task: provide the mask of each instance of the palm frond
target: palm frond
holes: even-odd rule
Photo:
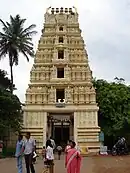
[[[20,21],[20,25],[23,26],[26,20],[27,19],[21,19]]]
[[[7,40],[8,35],[1,32],[0,33],[0,39],[6,38]]]
[[[28,44],[24,44],[26,43],[22,44],[21,44],[19,49],[26,49],[24,48],[31,50],[33,50],[33,46]]]
[[[9,27],[12,25],[8,22],[6,22],[6,25]]]
[[[25,39],[24,41],[24,45],[33,46],[34,45],[31,41],[30,43],[30,39],[28,42],[28,39]]]
[[[34,57],[35,53],[34,55],[34,50],[32,49],[31,51],[29,48],[25,47],[23,49],[25,53],[31,56],[32,57]]]
[[[6,57],[7,53],[8,53],[7,49],[0,49],[0,60],[5,57]]]
[[[22,41],[26,43],[26,41],[31,42],[32,42],[32,37],[31,36],[29,37],[22,37],[21,40]]]
[[[37,34],[37,31],[31,31],[29,32],[23,33],[23,37],[29,37],[34,35]]]
[[[32,30],[37,27],[35,26],[37,25],[33,24],[29,26],[23,30],[21,34],[24,34],[22,35],[32,32],[38,33],[35,31],[30,31]]]
[[[22,51],[22,53],[26,58],[29,63],[29,59],[26,53],[24,52],[26,51]]]
[[[8,28],[4,21],[1,19],[0,20],[1,25],[2,24],[4,28]]]
[[[18,13],[15,18],[14,17],[15,21],[16,21],[21,25],[23,25],[25,23],[26,19],[21,19],[20,15]]]

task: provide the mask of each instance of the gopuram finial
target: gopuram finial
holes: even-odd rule
[[[78,11],[76,7],[74,5],[73,7],[75,11],[75,13],[78,13]]]
[[[49,13],[49,11],[51,8],[51,6],[46,9],[46,13]]]

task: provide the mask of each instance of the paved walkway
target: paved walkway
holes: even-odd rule
[[[17,173],[16,162],[16,160],[14,159],[3,159],[1,160],[0,161],[0,173]],[[82,170],[81,173],[86,173],[86,169],[87,171],[87,173],[92,173],[93,162],[91,158],[83,158],[82,166]],[[64,157],[62,156],[61,160],[55,160],[55,173],[66,173],[66,171],[64,165]],[[36,165],[35,163],[36,173],[42,173],[43,163],[44,162],[40,159],[38,159]],[[23,173],[26,173],[25,168]],[[25,165],[23,162],[23,167],[25,167]]]
[[[109,157],[102,156],[98,156],[96,157],[89,157],[83,158],[82,165],[81,173],[130,173],[130,156],[118,157],[120,156],[116,157],[108,156]],[[0,173],[17,173],[16,162],[16,160],[14,159],[2,159],[4,160],[0,160]],[[64,165],[64,158],[62,155],[62,159],[59,161],[60,160],[55,160],[55,172],[53,173],[66,173],[66,171]],[[36,173],[42,173],[43,165],[43,161],[39,158],[35,166],[36,168]],[[25,164],[23,162],[23,167],[25,168]],[[26,173],[26,172],[24,168],[24,172],[22,173]]]

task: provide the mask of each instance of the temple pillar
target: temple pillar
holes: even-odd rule
[[[67,65],[65,68],[65,78],[68,80],[70,80],[70,67]]]
[[[91,93],[90,96],[90,101],[91,103],[95,103],[96,102],[96,98],[95,93]]]
[[[75,78],[75,72],[72,72],[72,79],[74,82]]]
[[[43,145],[45,146],[46,142],[47,138],[46,140],[47,128],[47,112],[43,112]]]
[[[55,90],[53,86],[51,86],[51,88],[49,90],[49,101],[48,99],[49,103],[54,103],[55,97]]]
[[[51,79],[57,78],[56,77],[56,68],[53,64],[53,67],[51,69]]]
[[[35,101],[35,94],[32,94],[32,103],[36,102]]]
[[[78,138],[77,133],[77,112],[74,112],[74,140],[77,144],[78,141],[77,136]]]
[[[68,103],[72,103],[72,92],[70,87],[68,86],[65,91],[65,99],[67,102]]]
[[[72,123],[70,123],[70,139],[72,139],[74,135],[73,134],[75,133],[73,132],[74,130]]]
[[[85,78],[85,72],[83,70],[82,75],[82,79],[84,82]]]
[[[58,58],[57,49],[54,49],[53,53],[54,51],[53,55],[53,59],[56,60]]]

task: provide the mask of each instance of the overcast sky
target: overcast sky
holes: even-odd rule
[[[78,8],[79,16],[80,27],[82,30],[82,34],[84,38],[89,57],[89,61],[91,68],[93,71],[93,76],[98,78],[102,78],[108,80],[112,80],[115,76],[124,78],[130,84],[130,0],[70,0],[22,0],[0,0],[0,18],[5,21],[9,21],[9,16],[12,15],[20,14],[22,18],[27,18],[26,26],[32,24],[36,24],[38,33],[33,40],[36,49],[38,41],[40,37],[44,19],[44,15],[46,8],[50,6],[55,7],[72,7],[73,5]],[[30,70],[34,61],[30,59],[30,63],[26,63],[26,58],[20,56],[19,66],[14,67],[14,82],[16,85],[17,89],[16,93],[23,103],[24,101],[24,97],[29,81]],[[8,60],[8,56],[7,59],[2,60],[0,63],[0,68],[6,70],[10,75]],[[0,28],[1,31],[1,25]]]

